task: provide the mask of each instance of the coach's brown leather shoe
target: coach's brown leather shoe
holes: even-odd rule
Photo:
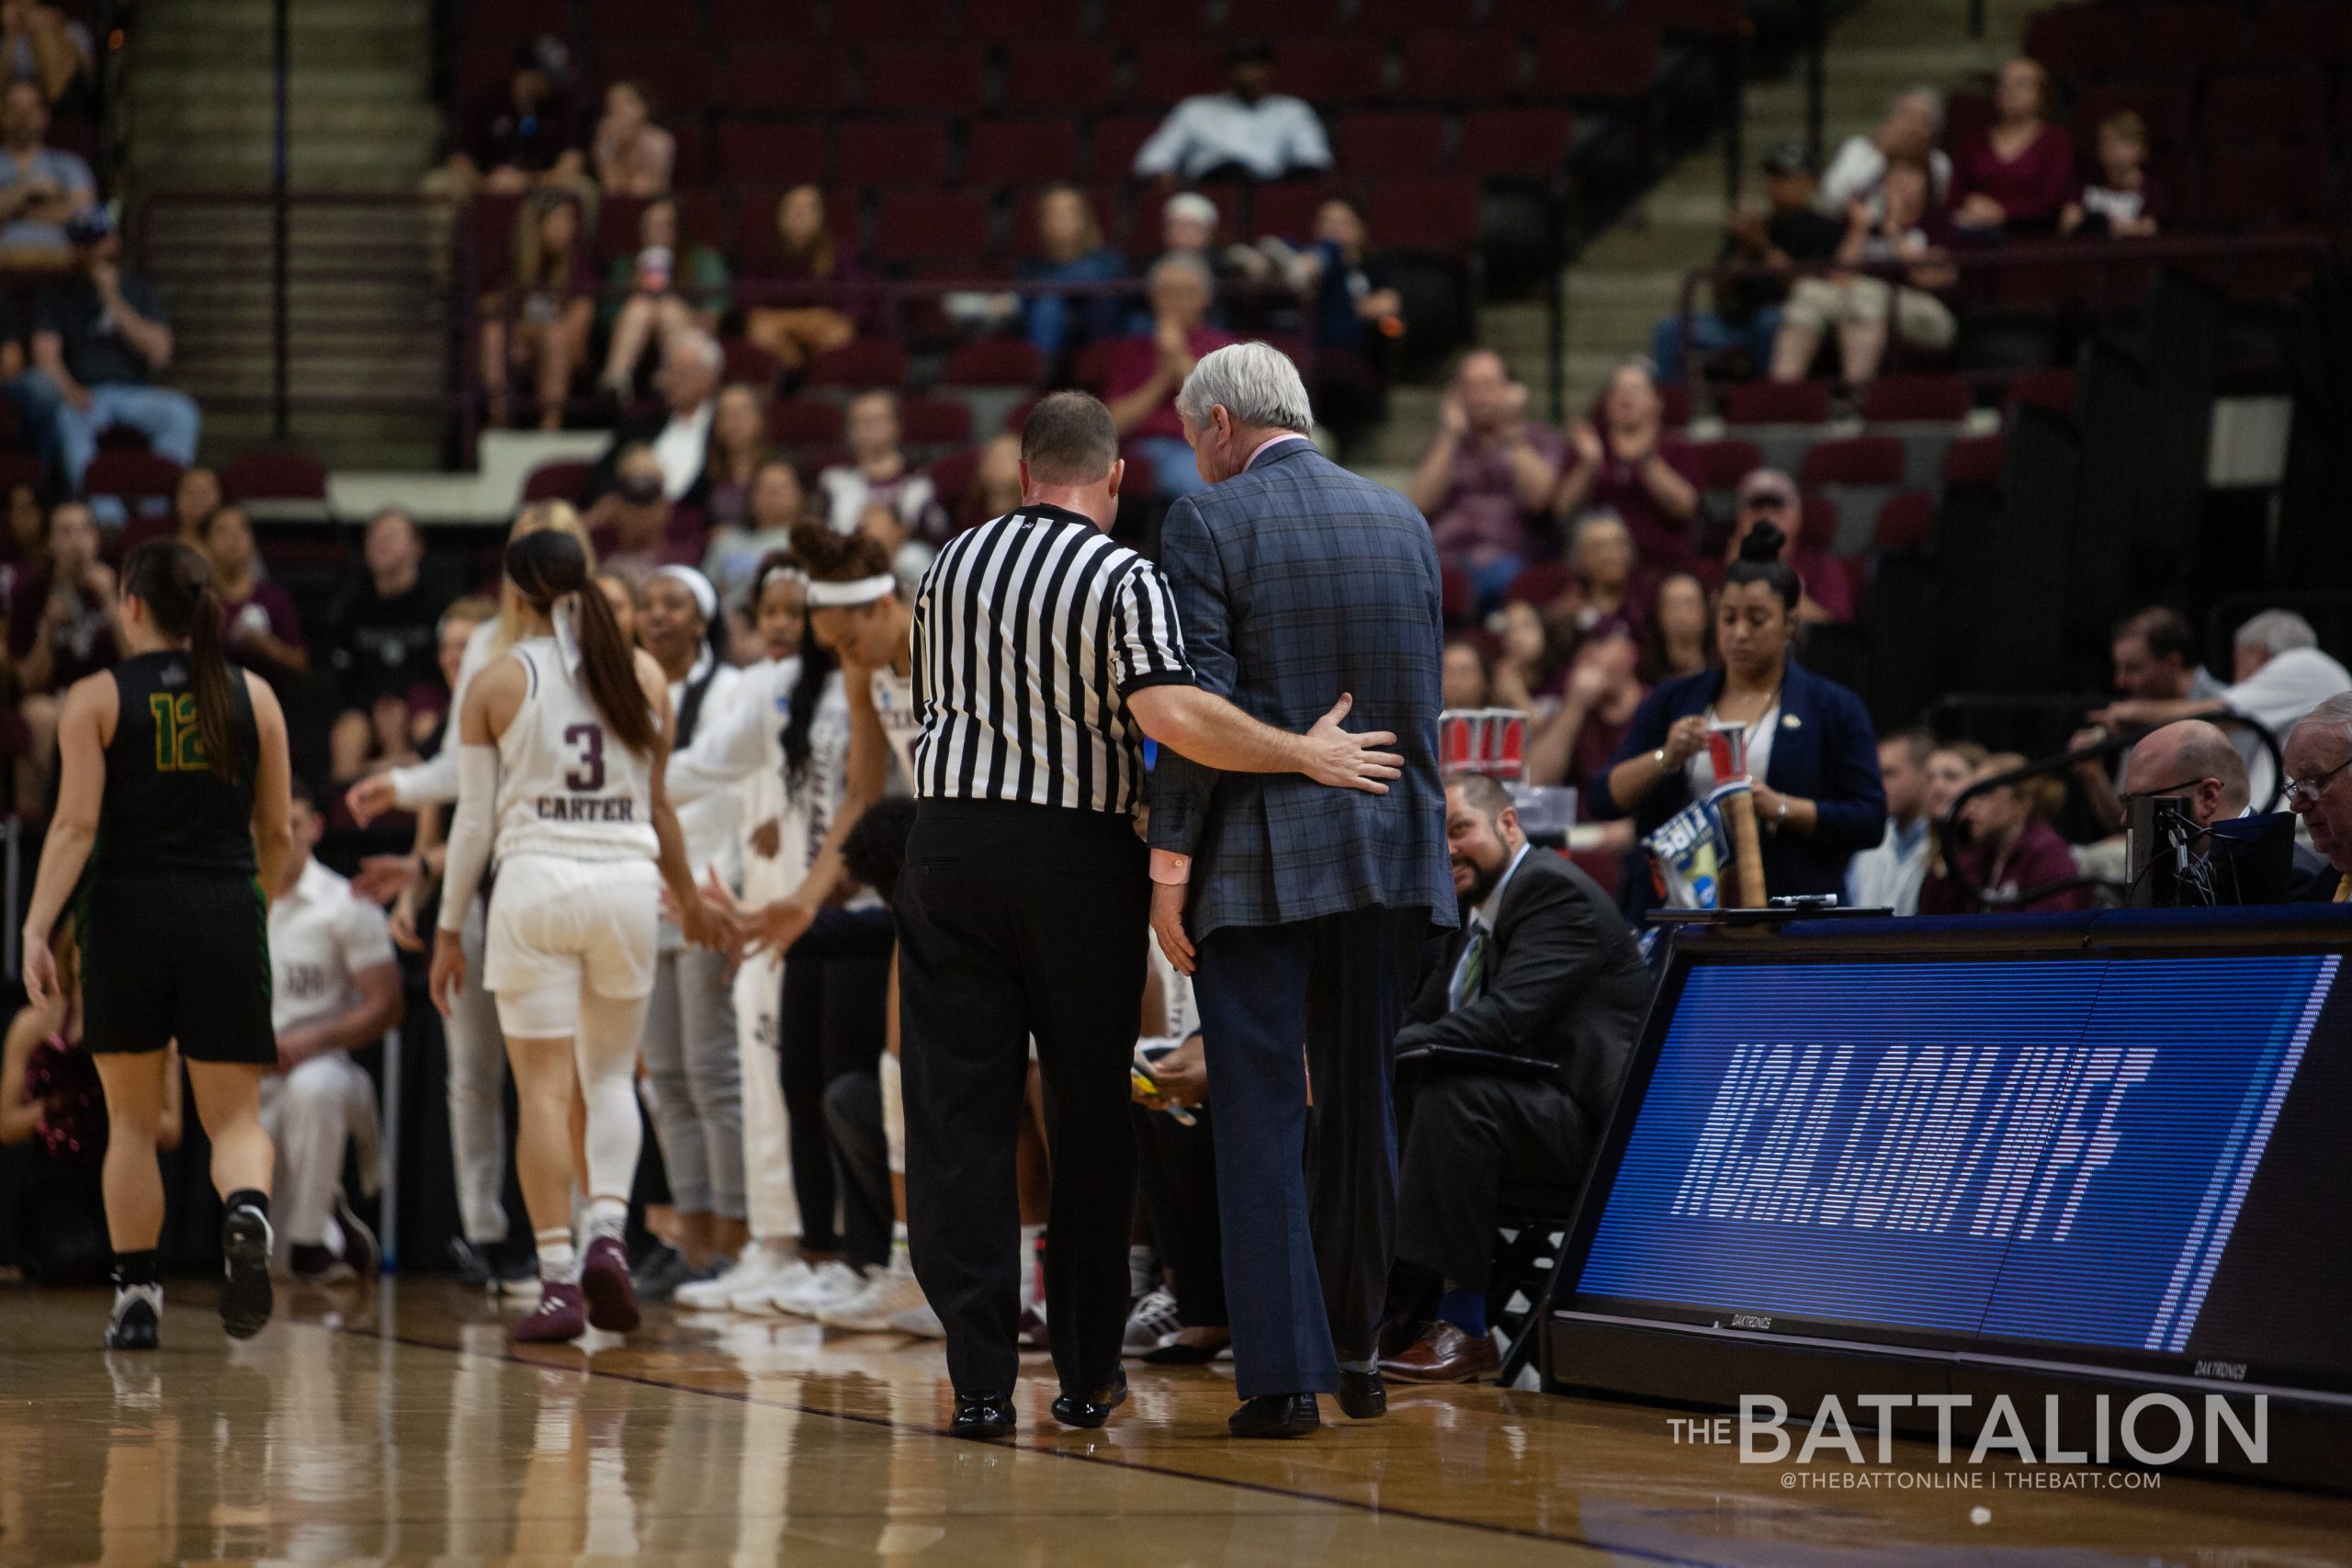
[[[1408,1383],[1465,1383],[1499,1376],[1501,1358],[1491,1336],[1470,1336],[1451,1323],[1441,1321],[1431,1324],[1413,1344],[1401,1352],[1379,1362],[1381,1371],[1390,1378]]]

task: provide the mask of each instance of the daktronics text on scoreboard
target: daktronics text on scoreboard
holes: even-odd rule
[[[1680,934],[1555,1286],[1545,1359],[1551,1385],[1730,1407],[1747,1394],[1783,1398],[1801,1413],[1823,1395],[1975,1394],[2057,1403],[2071,1431],[2141,1392],[2258,1412],[2268,1424],[2267,1479],[2352,1487],[2352,977],[2343,971],[2352,910],[2150,912],[1962,921],[1877,921]],[[1930,1430],[1911,1403],[1898,1428]]]

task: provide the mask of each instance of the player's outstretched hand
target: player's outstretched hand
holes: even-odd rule
[[[458,934],[444,930],[437,932],[428,976],[428,993],[436,1008],[446,1019],[452,1012],[457,996],[462,991],[466,977],[466,962]]]
[[[420,874],[416,856],[402,854],[379,854],[363,857],[357,874],[352,878],[352,890],[361,897],[379,905],[388,905],[414,884]]]
[[[708,871],[706,884],[696,889],[696,896],[681,906],[665,887],[663,894],[664,913],[678,924],[684,936],[694,946],[719,951],[733,956],[736,951],[731,942],[731,927],[726,911],[733,906],[732,895],[714,871]]]
[[[376,817],[394,808],[399,804],[389,774],[379,773],[356,781],[346,793],[345,805],[356,823],[363,829]]]
[[[1340,722],[1352,706],[1352,696],[1344,693],[1336,704],[1304,737],[1311,755],[1304,772],[1317,783],[1333,787],[1353,788],[1378,795],[1387,794],[1386,781],[1400,777],[1403,757],[1381,749],[1396,744],[1396,735],[1386,731],[1354,733],[1340,728]]]
[[[748,953],[754,954],[772,951],[782,956],[810,929],[818,912],[817,905],[788,897],[738,915],[737,928]]]

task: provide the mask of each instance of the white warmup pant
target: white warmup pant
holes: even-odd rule
[[[782,963],[773,953],[745,959],[734,978],[733,996],[741,1082],[742,1157],[747,1219],[752,1238],[764,1242],[797,1238],[802,1232],[792,1177],[789,1130],[781,1087],[778,1022]]]
[[[379,1127],[376,1095],[370,1078],[346,1054],[335,1051],[305,1060],[288,1073],[267,1076],[260,1087],[260,1118],[277,1150],[272,1209],[281,1246],[322,1245],[341,1179],[346,1138],[356,1145],[363,1191],[372,1192],[379,1184]]]
[[[466,918],[460,936],[469,982],[458,993],[452,1013],[444,1021],[447,1103],[454,1177],[465,1239],[479,1248],[505,1239],[509,1222],[502,1201],[507,1168],[506,1127],[502,1096],[508,1065],[494,998],[481,980],[485,963],[485,902],[478,897]]]

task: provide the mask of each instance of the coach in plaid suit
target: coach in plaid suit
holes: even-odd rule
[[[1427,523],[1403,496],[1331,464],[1304,437],[1312,417],[1299,372],[1278,350],[1250,342],[1203,357],[1176,405],[1209,491],[1174,504],[1164,525],[1161,557],[1198,682],[1272,727],[1303,729],[1344,692],[1354,698],[1349,727],[1395,731],[1404,773],[1385,795],[1320,790],[1304,779],[1216,773],[1162,750],[1151,782],[1153,927],[1172,962],[1196,977],[1204,1041],[1217,1108],[1215,1145],[1240,1408],[1231,1422],[1237,1436],[1296,1436],[1318,1424],[1315,1394],[1336,1392],[1351,1416],[1381,1413],[1375,1337],[1394,1248],[1396,1156],[1390,1092],[1394,1045],[1430,924],[1454,921],[1437,751],[1442,623],[1440,575]]]

